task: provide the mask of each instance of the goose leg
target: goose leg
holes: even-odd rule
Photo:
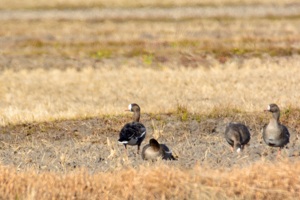
[[[140,148],[140,144],[138,144],[137,150],[137,154],[139,154]]]
[[[128,155],[127,150],[127,145],[125,143],[124,148],[125,146],[125,151],[126,155]]]
[[[282,147],[281,146],[278,150],[277,156],[279,156],[277,157],[281,156],[281,151]]]

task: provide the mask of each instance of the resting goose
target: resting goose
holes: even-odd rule
[[[127,145],[137,145],[137,154],[139,154],[140,146],[146,135],[146,130],[145,126],[141,123],[139,122],[140,116],[140,108],[138,104],[132,103],[133,104],[129,104],[127,112],[128,111],[133,112],[133,122],[125,124],[123,128],[121,129],[120,134],[119,143],[125,144],[124,145],[127,153]]]
[[[248,129],[244,124],[233,122],[232,122],[228,124],[225,131],[225,138],[228,143],[232,146],[232,151],[235,150],[239,153],[243,148],[245,144],[247,144],[250,140],[250,133]]]
[[[142,159],[145,160],[152,160],[152,161],[156,160],[160,158],[166,160],[176,160],[176,159],[172,154],[172,153],[168,147],[164,144],[159,144],[154,138],[150,139],[149,144],[145,145],[142,150]]]
[[[282,125],[279,120],[280,116],[280,111],[279,107],[275,104],[270,104],[267,109],[268,110],[264,110],[272,113],[272,117],[269,122],[269,123],[264,126],[262,131],[263,137],[263,139],[267,145],[274,147],[279,147],[278,154],[279,156],[281,152],[281,150],[285,145],[289,143],[290,134],[286,126]]]

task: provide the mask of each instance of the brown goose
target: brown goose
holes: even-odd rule
[[[134,113],[133,116],[133,122],[125,124],[123,128],[122,128],[120,132],[119,143],[125,144],[124,145],[127,153],[127,145],[137,145],[137,154],[139,154],[140,146],[146,135],[146,130],[145,126],[141,123],[139,122],[140,116],[140,108],[138,104],[132,103],[133,104],[129,104],[127,112],[128,111],[130,111]]]
[[[239,153],[243,148],[245,144],[247,144],[250,140],[250,133],[248,129],[244,124],[233,122],[232,122],[228,124],[225,131],[225,138],[228,143],[232,146],[232,151],[235,150]]]
[[[152,160],[152,161],[156,160],[160,158],[166,160],[176,160],[176,159],[172,154],[172,153],[168,147],[164,144],[159,144],[154,138],[150,139],[149,144],[145,145],[142,150],[142,159],[145,160]]]
[[[270,104],[267,109],[268,110],[264,110],[272,113],[272,117],[269,122],[269,123],[264,126],[262,130],[263,138],[263,139],[267,145],[274,147],[279,147],[278,154],[279,156],[281,152],[281,150],[285,145],[289,143],[290,134],[286,126],[282,125],[279,120],[280,116],[280,111],[279,107],[275,104]]]

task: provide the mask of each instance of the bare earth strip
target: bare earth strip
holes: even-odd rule
[[[75,11],[71,10],[61,11],[2,11],[0,37],[1,48],[0,63],[0,68],[19,69],[45,68],[50,69],[57,68],[61,69],[70,68],[81,69],[87,67],[101,68],[105,66],[117,67],[126,63],[131,66],[153,67],[158,68],[197,67],[210,67],[233,60],[242,63],[244,58],[254,57],[269,59],[268,56],[274,57],[289,56],[300,53],[300,20],[297,15],[299,6],[275,7],[270,6],[236,7],[230,7],[231,11],[227,14],[244,13],[248,9],[251,16],[259,16],[258,12],[264,13],[262,17],[239,18],[241,17],[228,18],[217,12],[223,12],[222,8],[183,8],[161,9],[162,13],[156,15],[160,9],[139,8],[130,10],[126,9],[114,10],[87,10]],[[209,9],[209,13],[215,18],[202,18],[202,9]],[[264,9],[272,8],[273,18]],[[196,15],[185,9],[196,9]],[[181,20],[175,20],[183,16],[192,17]],[[27,17],[33,20],[26,20]],[[297,9],[294,14],[293,9]]]
[[[99,20],[122,19],[147,19],[145,20],[168,18],[178,20],[188,18],[195,18],[200,17],[204,18],[213,17],[237,17],[241,18],[248,17],[258,17],[275,16],[279,17],[290,16],[298,16],[300,12],[300,4],[288,5],[284,6],[268,5],[236,6],[208,7],[196,7],[154,8],[116,9],[108,9],[110,8],[101,9],[68,10],[41,10],[33,11],[35,10],[27,11],[0,11],[0,20],[47,20],[51,19],[58,20],[62,19],[67,20]]]

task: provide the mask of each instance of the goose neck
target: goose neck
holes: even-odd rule
[[[273,114],[272,112],[273,119],[277,121],[278,122],[279,122],[280,114],[280,112],[274,112]]]
[[[136,111],[135,111],[133,115],[133,121],[135,122],[139,122],[140,118],[140,112]]]

